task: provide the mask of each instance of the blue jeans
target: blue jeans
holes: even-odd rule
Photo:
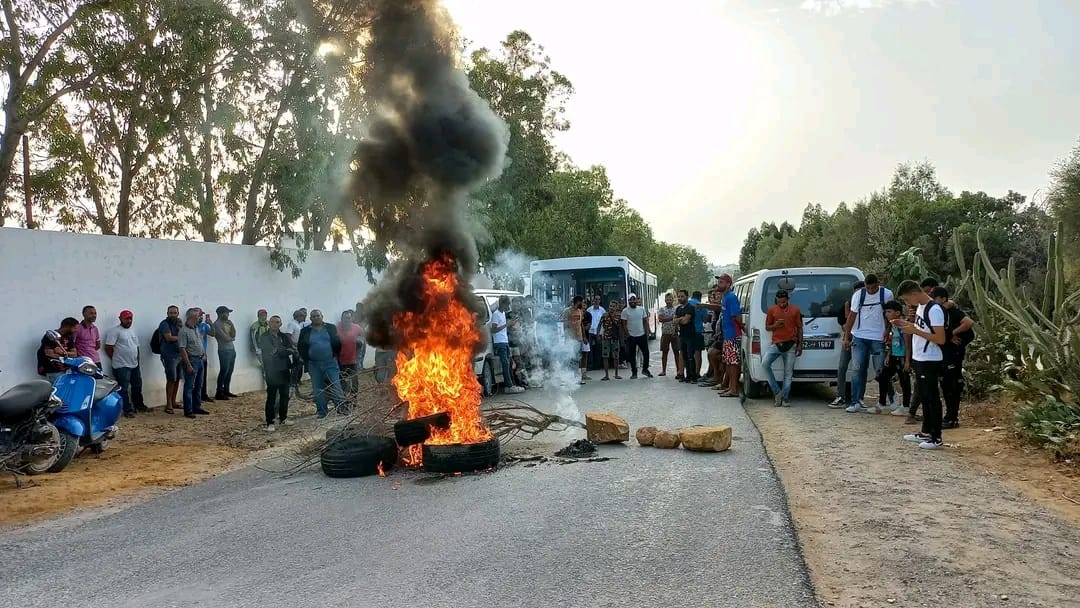
[[[796,348],[794,344],[787,352],[781,352],[776,344],[772,344],[769,348],[763,363],[766,372],[769,385],[774,395],[780,392],[781,388],[774,375],[772,367],[774,362],[778,359],[783,359],[783,375],[782,398],[785,402],[789,399],[790,395],[793,373],[796,361]]]
[[[142,392],[142,380],[140,367],[129,368],[125,367],[113,368],[114,379],[118,382],[123,405],[123,412],[133,412],[137,409],[141,410],[145,407]]]
[[[231,393],[231,380],[235,366],[236,356],[235,350],[222,350],[218,349],[219,367],[219,372],[216,385],[216,392],[217,396],[222,396]]]
[[[318,414],[325,416],[328,412],[327,394],[329,391],[330,397],[339,408],[344,405],[344,400],[340,382],[340,371],[336,360],[331,359],[326,361],[308,360],[307,364]]]
[[[852,403],[863,403],[869,367],[872,363],[876,370],[880,370],[883,364],[884,352],[884,345],[881,339],[875,340],[855,337],[852,342],[851,349],[852,361],[855,367],[852,383]]]
[[[205,373],[204,358],[188,358],[194,370],[189,372],[184,365],[183,405],[185,415],[202,409],[202,383]]]
[[[511,356],[510,345],[507,343],[493,343],[494,352],[499,359],[501,364],[504,382],[504,390],[515,385],[511,372]]]

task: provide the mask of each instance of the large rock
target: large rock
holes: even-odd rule
[[[680,444],[680,436],[678,432],[674,431],[658,431],[653,438],[653,446],[657,448],[666,449],[672,449],[677,448]]]
[[[655,436],[658,431],[657,427],[649,426],[644,427],[640,427],[635,433],[636,440],[638,441],[639,445],[646,446],[652,446]]]
[[[695,426],[679,430],[679,436],[684,448],[691,451],[714,452],[720,452],[730,449],[732,441],[732,428],[728,426]]]
[[[623,418],[611,413],[590,412],[585,414],[587,436],[588,440],[597,444],[625,442],[629,440],[629,425]]]

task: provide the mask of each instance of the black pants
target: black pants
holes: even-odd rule
[[[910,407],[911,401],[911,390],[910,373],[904,369],[904,363],[902,359],[898,357],[890,356],[878,376],[879,388],[879,405],[884,406],[887,402],[887,395],[892,392],[892,382],[894,377],[899,379],[902,396],[902,406],[906,408]]]
[[[939,361],[913,361],[912,365],[916,378],[916,390],[923,407],[923,419],[922,432],[935,440],[940,440],[942,433],[942,405],[939,385],[943,364]]]
[[[945,362],[942,370],[941,381],[941,386],[945,407],[944,421],[953,423],[958,422],[959,408],[964,386],[962,371],[962,359],[955,359]]]
[[[644,334],[640,336],[629,336],[628,341],[629,359],[633,376],[638,373],[637,354],[636,350],[641,352],[641,368],[643,372],[649,372],[649,359],[648,336]]]
[[[266,391],[265,412],[266,424],[273,424],[276,416],[279,421],[284,422],[287,418],[289,398],[289,384],[285,383],[283,384],[268,384]]]
[[[680,346],[684,363],[684,375],[686,379],[693,380],[698,380],[699,376],[695,361],[695,353],[700,352],[697,348],[697,339],[696,334],[685,334],[680,336]]]
[[[587,358],[588,364],[587,372],[588,371],[598,370],[603,368],[602,346],[602,339],[596,334],[589,334],[589,339],[590,351]]]

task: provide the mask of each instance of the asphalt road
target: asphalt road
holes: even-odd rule
[[[194,606],[217,607],[484,607],[699,606],[791,608],[816,605],[779,483],[763,451],[760,436],[736,400],[716,398],[713,391],[682,385],[669,378],[592,382],[575,396],[583,410],[610,410],[625,416],[633,427],[648,425],[673,428],[695,424],[728,424],[734,427],[734,449],[718,455],[627,446],[601,447],[607,462],[510,466],[490,474],[443,479],[395,471],[388,479],[333,480],[314,469],[291,479],[249,468],[109,514],[66,519],[1,534],[0,605],[23,608],[87,605],[97,608]],[[569,436],[551,436],[525,447],[551,450],[568,442]],[[532,390],[523,396],[544,408],[551,396]]]

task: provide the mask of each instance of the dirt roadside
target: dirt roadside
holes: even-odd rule
[[[336,413],[323,420],[316,419],[313,401],[296,398],[290,400],[289,417],[297,424],[267,434],[263,425],[265,392],[259,391],[242,395],[238,398],[206,404],[211,416],[188,419],[181,414],[167,415],[159,408],[131,419],[121,418],[119,435],[100,456],[84,451],[61,473],[22,478],[23,488],[17,488],[11,475],[0,477],[0,527],[30,523],[48,517],[94,507],[113,505],[147,497],[158,491],[189,485],[244,465],[275,450],[286,450],[311,438],[325,436],[325,429],[342,421]],[[363,377],[365,386],[374,383]]]
[[[961,606],[973,608],[1001,605],[1051,607],[1080,606],[1080,580],[1076,564],[1080,553],[1080,506],[1061,496],[1080,497],[1080,481],[1067,470],[1053,467],[1042,454],[1021,448],[1001,430],[991,431],[969,416],[961,429],[945,431],[946,450],[924,451],[900,438],[912,429],[899,418],[885,415],[851,414],[816,404],[777,409],[763,402],[747,402],[747,410],[760,429],[768,453],[783,482],[811,575],[823,605],[848,608],[887,606]],[[995,414],[978,413],[983,422],[993,423]]]

